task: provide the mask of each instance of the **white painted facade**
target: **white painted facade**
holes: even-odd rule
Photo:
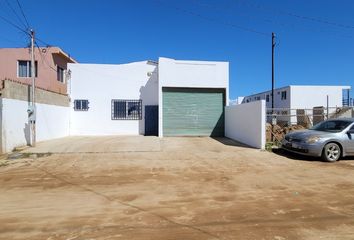
[[[266,117],[266,107],[265,100],[261,100],[244,104],[234,105],[225,107],[225,133],[226,137],[230,138],[255,148],[264,149],[266,141],[266,123],[265,125]]]
[[[159,60],[158,78],[159,82],[158,96],[159,98],[159,137],[163,136],[163,117],[162,89],[166,87],[201,88],[214,88],[225,89],[225,99],[229,99],[229,62],[196,61],[176,60],[162,57]],[[225,104],[226,106],[229,104],[227,100]]]
[[[226,100],[228,97],[228,87],[229,83],[228,66],[228,62],[190,61],[183,61],[165,58],[159,58],[158,64],[150,61],[145,61],[118,65],[96,64],[69,64],[68,67],[71,71],[70,88],[71,95],[70,122],[70,135],[144,135],[145,129],[145,105],[159,105],[159,136],[163,137],[162,100],[162,87],[169,87],[198,88],[221,88],[225,89]],[[111,120],[112,111],[111,104],[111,99],[142,100],[142,120]],[[74,108],[74,100],[89,100],[89,107],[88,111],[76,111]]]
[[[274,108],[304,109],[311,109],[314,107],[322,106],[325,107],[327,106],[327,95],[329,99],[329,107],[342,107],[343,95],[343,91],[352,88],[349,86],[303,86],[291,85],[289,86],[275,89]],[[244,97],[243,103],[246,103],[261,100],[266,100],[266,108],[271,108],[272,101],[271,96],[271,91],[266,91],[268,92],[264,92]],[[284,98],[284,93],[285,91],[286,98]],[[270,101],[267,101],[268,97]]]
[[[27,101],[3,98],[1,99],[2,105],[1,118],[2,128],[1,144],[2,152],[10,152],[16,147],[28,145],[30,141],[30,127],[28,123],[28,115],[27,113],[28,105]],[[37,112],[36,137],[37,141],[44,141],[46,140],[64,137],[69,135],[69,119],[70,115],[69,108],[61,106],[44,104],[38,104],[37,102],[36,107]]]
[[[68,67],[71,72],[70,87],[71,91],[70,124],[70,135],[144,135],[144,105],[158,105],[158,89],[157,64],[147,61],[137,62],[117,65],[101,64],[69,64]],[[112,115],[111,103],[112,99],[123,99],[130,100],[141,99],[143,104],[142,111],[142,120],[112,120]],[[78,111],[74,110],[74,101],[78,99],[89,100],[89,107],[88,111]]]

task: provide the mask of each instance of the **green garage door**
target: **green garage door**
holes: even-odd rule
[[[225,92],[223,89],[207,89],[163,88],[163,136],[224,136],[224,114]]]

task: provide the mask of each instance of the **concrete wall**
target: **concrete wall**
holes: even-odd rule
[[[3,98],[14,99],[25,101],[30,101],[32,93],[31,86],[26,84],[20,83],[10,80],[3,80],[2,82],[1,95]],[[40,103],[52,105],[66,106],[67,108],[69,105],[69,96],[65,95],[36,88],[35,95],[35,99],[36,103]]]
[[[43,89],[63,94],[67,94],[67,87],[65,82],[63,83],[57,80],[57,74],[56,70],[58,66],[64,69],[67,69],[67,63],[76,61],[65,54],[60,48],[56,47],[50,47],[48,48],[40,48],[42,49],[35,48],[35,59],[38,65],[38,75],[36,78],[36,86]],[[30,61],[31,57],[29,48],[2,48],[0,51],[0,80],[6,79],[10,79],[19,82],[27,84],[31,84],[31,78],[23,77],[18,77],[18,61],[23,60]]]
[[[144,134],[145,126],[144,122],[145,112],[144,105],[158,105],[158,86],[157,65],[146,61],[118,65],[100,64],[68,64],[71,71],[71,105],[70,110],[71,114],[70,135],[133,135]],[[111,99],[142,100],[143,105],[142,120],[111,120]],[[88,111],[75,111],[73,104],[75,99],[86,99],[90,102]]]
[[[266,111],[265,100],[260,100],[262,101],[258,101],[237,105],[229,106],[225,107],[225,133],[226,137],[230,138],[255,148],[264,149],[266,141],[266,132],[265,127]]]
[[[225,99],[226,99],[225,105],[229,105],[229,62],[197,61],[186,61],[163,58],[159,58],[159,72],[158,70],[159,88],[159,136],[163,137],[163,124],[162,90],[163,87],[173,87],[196,88],[224,88],[226,93]]]
[[[1,148],[2,152],[10,152],[16,147],[27,145],[30,143],[30,127],[28,123],[28,117],[27,113],[28,105],[28,101],[19,100],[15,99],[1,98],[1,127],[2,131],[1,142]],[[69,108],[62,106],[43,104],[36,104],[37,114],[37,141],[42,141],[57,138],[64,137],[69,135]]]

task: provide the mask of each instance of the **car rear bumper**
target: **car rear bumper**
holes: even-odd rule
[[[303,143],[295,142],[297,143],[291,142],[289,142],[284,139],[282,142],[282,148],[285,150],[296,153],[309,156],[313,156],[320,157],[322,153],[323,146],[320,144],[311,144]]]

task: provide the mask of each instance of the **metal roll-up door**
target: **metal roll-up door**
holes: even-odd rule
[[[225,95],[225,89],[207,89],[185,88],[163,88],[163,136],[224,136],[224,117]]]

